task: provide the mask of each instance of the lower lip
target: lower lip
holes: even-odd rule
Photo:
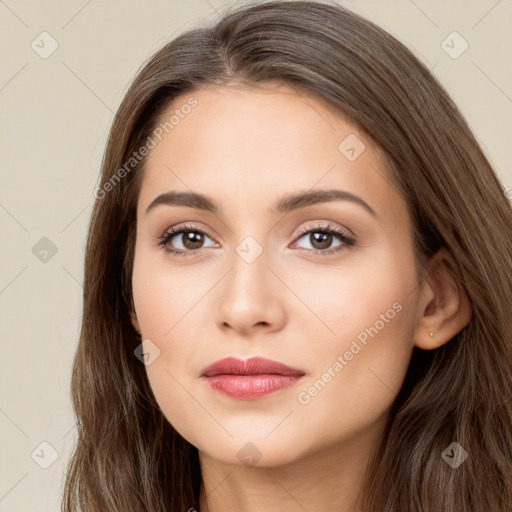
[[[263,397],[275,392],[289,387],[297,383],[303,377],[299,376],[289,376],[273,374],[249,375],[219,375],[206,378],[210,388],[223,394],[232,397],[240,399],[255,399]]]

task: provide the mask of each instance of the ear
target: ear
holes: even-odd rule
[[[436,349],[449,341],[470,323],[472,316],[472,308],[471,303],[461,282],[459,266],[446,248],[442,247],[435,255],[430,258],[428,275],[423,280],[418,313],[418,321],[414,337],[414,343],[416,347],[426,350]]]
[[[139,335],[141,332],[140,326],[138,320],[135,310],[135,307],[132,299],[130,311],[130,314],[131,322],[134,328]]]

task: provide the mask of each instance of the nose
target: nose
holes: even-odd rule
[[[235,253],[233,260],[233,265],[218,288],[216,312],[216,323],[221,330],[232,330],[243,335],[251,335],[259,331],[272,332],[282,329],[286,319],[286,314],[284,305],[285,297],[285,286],[267,266],[264,252],[254,261],[249,263]]]

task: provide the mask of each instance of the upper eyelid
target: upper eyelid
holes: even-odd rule
[[[315,230],[316,229],[320,230],[330,228],[341,232],[347,236],[355,239],[357,236],[353,231],[345,227],[341,227],[333,225],[329,220],[324,222],[320,221],[316,225],[307,227],[300,228],[298,235],[296,237]]]
[[[179,232],[186,231],[191,231],[195,232],[195,231],[203,233],[210,237],[212,240],[216,241],[214,236],[210,232],[208,229],[202,227],[192,226],[184,224],[185,225],[174,226],[165,230],[164,235],[169,234],[173,235],[182,234]]]
[[[300,228],[299,232],[294,237],[293,241],[295,241],[303,236],[307,233],[315,230],[316,229],[320,230],[330,228],[341,232],[350,238],[357,239],[357,235],[355,235],[353,231],[347,228],[343,227],[334,226],[331,221],[319,221],[314,225]],[[215,236],[210,233],[208,229],[201,227],[193,226],[185,224],[179,225],[167,228],[159,239],[165,238],[167,235],[176,236],[184,231],[194,231],[201,232],[208,236],[216,243],[218,243]]]

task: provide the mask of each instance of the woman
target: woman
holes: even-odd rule
[[[512,210],[501,185],[460,112],[434,77],[400,42],[368,21],[339,6],[303,1],[266,3],[229,12],[213,26],[188,31],[158,51],[138,74],[117,112],[109,138],[88,237],[85,267],[83,324],[71,382],[78,423],[78,439],[67,476],[62,510],[106,511],[333,510],[340,511],[507,512],[512,504],[512,329]]]

